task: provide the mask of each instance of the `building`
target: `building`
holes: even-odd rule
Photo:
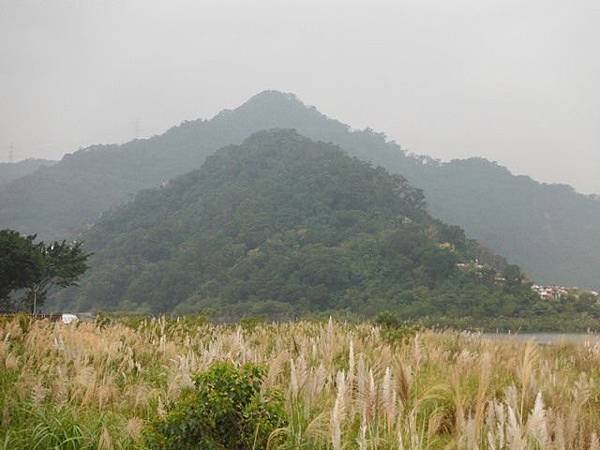
[[[534,284],[531,288],[539,295],[541,299],[546,300],[558,300],[569,295],[569,291],[568,288],[561,286],[545,286]]]

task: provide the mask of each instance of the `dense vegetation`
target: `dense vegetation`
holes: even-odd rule
[[[120,321],[63,325],[23,318],[0,322],[0,448],[8,450],[53,449],[126,449],[169,448],[307,450],[374,449],[480,449],[484,450],[545,449],[598,449],[600,424],[600,342],[591,335],[585,342],[542,345],[514,340],[493,340],[474,334],[428,331],[404,333],[369,324],[301,322],[251,326],[205,324],[188,318],[176,320],[152,319],[125,326]]]
[[[12,312],[23,308],[36,314],[38,307],[42,306],[49,290],[55,287],[66,287],[75,285],[78,279],[87,269],[86,263],[89,255],[83,252],[81,243],[54,242],[47,244],[43,242],[35,242],[36,235],[24,236],[13,230],[0,230],[0,312]]]
[[[0,163],[0,185],[6,184],[21,177],[32,173],[41,167],[54,165],[55,161],[40,159],[27,159],[25,160],[13,163]]]
[[[292,131],[275,130],[255,134],[240,146],[226,147],[207,159],[202,168],[177,179],[165,187],[140,193],[135,201],[103,217],[85,237],[87,248],[94,253],[89,274],[82,280],[80,289],[71,290],[55,304],[56,308],[74,307],[80,310],[107,309],[146,312],[175,312],[214,311],[221,315],[266,314],[273,316],[291,317],[311,311],[342,311],[370,317],[387,308],[406,317],[428,316],[475,317],[503,316],[528,317],[540,312],[555,313],[558,303],[542,302],[529,288],[518,268],[489,257],[490,264],[478,265],[473,261],[484,252],[457,227],[444,224],[430,217],[424,208],[423,195],[402,178],[349,156],[333,145],[313,142]],[[590,305],[579,313],[599,313]]]
[[[586,196],[576,193],[570,186],[541,184],[525,176],[514,176],[507,169],[481,158],[465,159],[443,164],[431,162],[425,166],[399,169],[412,183],[425,190],[431,213],[447,223],[460,224],[469,236],[484,243],[498,253],[524,268],[531,278],[542,283],[593,288],[600,288],[600,200],[592,196]]]
[[[351,131],[346,125],[326,117],[313,108],[308,108],[291,95],[265,91],[235,110],[222,112],[212,119],[187,122],[158,136],[121,145],[96,146],[73,153],[52,167],[42,169],[0,188],[0,228],[13,228],[25,233],[37,233],[43,238],[61,239],[80,232],[96,222],[102,212],[128,199],[140,189],[151,187],[200,166],[206,157],[223,145],[237,144],[256,131],[273,128],[294,128],[307,137],[337,144],[352,155],[373,162],[407,178],[411,184],[424,190],[432,215],[448,223],[460,225],[468,234],[520,266],[536,281],[600,289],[600,200],[575,193],[569,186],[539,184],[527,177],[515,177],[504,168],[482,159],[440,163],[429,158],[406,154],[397,144],[387,141],[384,135],[371,130]]]
[[[266,373],[263,367],[255,364],[247,363],[238,369],[231,363],[218,362],[214,364],[205,372],[197,374],[194,378],[194,387],[178,400],[167,416],[154,421],[146,439],[149,450],[194,450],[225,449],[240,450],[267,447],[269,438],[275,430],[285,425],[282,396],[280,392],[262,388]]]

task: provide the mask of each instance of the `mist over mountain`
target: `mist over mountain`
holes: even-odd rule
[[[540,300],[521,279],[518,269],[505,267],[505,274],[490,266],[472,271],[459,270],[459,262],[468,265],[480,254],[477,243],[467,240],[462,230],[434,219],[424,210],[423,194],[401,177],[347,155],[337,146],[312,141],[289,129],[257,132],[238,146],[227,146],[208,158],[201,168],[171,181],[167,186],[141,192],[134,201],[104,216],[84,237],[87,249],[94,252],[90,273],[84,277],[79,290],[67,291],[59,304],[80,310],[107,309],[157,313],[168,311],[184,312],[205,311],[294,315],[312,311],[344,310],[360,315],[373,315],[386,308],[409,316],[439,315],[485,317],[492,315],[525,316],[533,312]]]
[[[68,155],[52,167],[45,168],[0,187],[0,226],[48,237],[74,236],[97,221],[101,213],[129,199],[141,189],[152,187],[200,166],[206,157],[222,146],[239,143],[256,131],[273,128],[292,128],[311,139],[335,143],[352,155],[403,175],[413,185],[423,190],[432,216],[463,227],[469,237],[475,238],[520,266],[536,281],[590,287],[600,286],[600,200],[579,194],[568,186],[540,184],[527,177],[512,175],[507,169],[483,159],[458,160],[444,163],[425,157],[406,154],[397,143],[387,141],[385,135],[371,130],[352,130],[346,125],[323,115],[313,107],[308,107],[291,94],[269,91],[257,95],[235,110],[226,110],[211,119],[186,122],[161,135],[120,145],[95,146]]]
[[[12,163],[0,163],[0,185],[6,184],[21,177],[32,173],[41,167],[45,167],[53,165],[57,161],[53,161],[44,159],[26,159],[24,160]]]

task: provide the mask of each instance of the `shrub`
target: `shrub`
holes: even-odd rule
[[[413,325],[409,325],[400,321],[396,315],[388,311],[383,311],[376,316],[375,323],[381,327],[381,331],[380,334],[383,339],[390,343],[405,343],[415,336],[419,328]]]
[[[382,311],[377,315],[375,319],[375,323],[381,327],[386,328],[394,328],[400,326],[400,322],[398,318],[394,314],[389,311]]]
[[[260,325],[264,325],[266,322],[265,318],[261,316],[247,316],[249,317],[244,317],[239,320],[239,323],[242,328],[247,331],[252,331]]]
[[[276,391],[261,393],[261,385],[264,374],[264,368],[249,363],[239,369],[229,363],[220,362],[212,365],[207,371],[194,376],[195,389],[186,393],[174,406],[164,419],[155,422],[147,436],[147,444],[150,449],[173,450],[186,449],[221,450],[264,449],[270,433],[284,422],[283,403],[281,395]]]

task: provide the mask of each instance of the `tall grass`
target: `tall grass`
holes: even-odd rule
[[[580,344],[560,344],[545,346],[514,341],[493,341],[476,334],[424,331],[394,341],[375,325],[309,322],[266,324],[249,327],[202,324],[187,320],[171,320],[163,318],[138,321],[134,325],[81,323],[73,325],[15,319],[0,324],[0,449],[100,449],[143,448],[144,429],[151,420],[164,415],[184,391],[192,386],[192,374],[207,369],[214,361],[263,364],[267,370],[263,386],[284,392],[287,426],[272,433],[268,443],[271,449],[589,449],[600,450],[600,343],[591,339]]]

